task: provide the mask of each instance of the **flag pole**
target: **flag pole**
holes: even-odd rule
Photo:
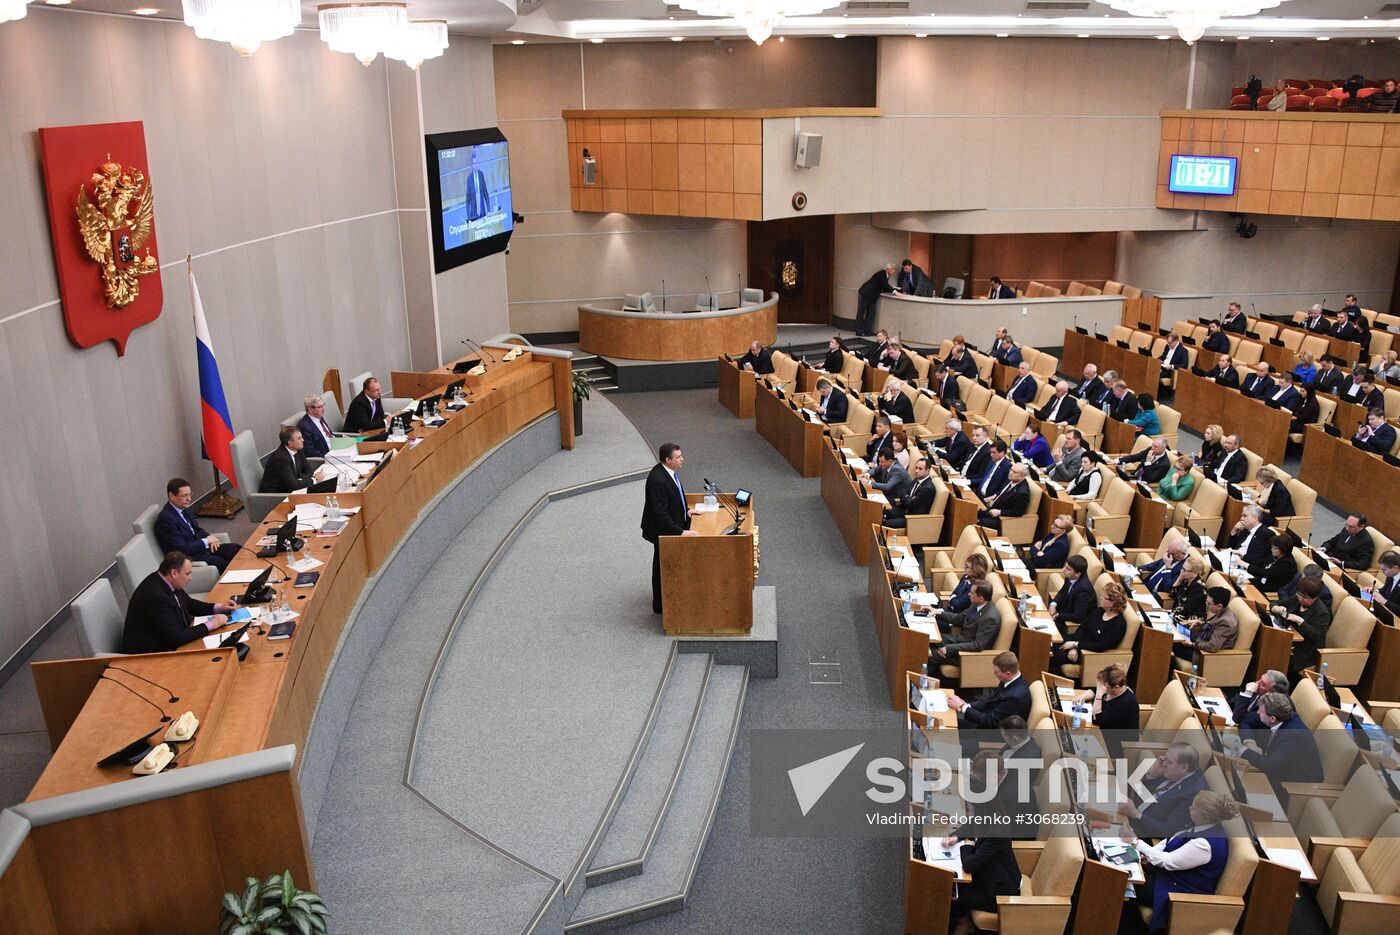
[[[229,519],[236,515],[244,506],[241,500],[232,496],[224,490],[220,470],[211,462],[213,477],[213,488],[211,493],[202,503],[197,513],[200,517],[209,517]],[[187,275],[193,277],[192,262],[192,254],[186,253]]]

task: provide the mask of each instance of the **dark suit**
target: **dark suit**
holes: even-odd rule
[[[1010,475],[1011,463],[1009,457],[1004,457],[998,462],[992,462],[989,454],[986,464],[986,471],[973,482],[973,490],[987,502],[999,494],[1007,484]]]
[[[1104,404],[1109,407],[1109,415],[1113,418],[1123,421],[1128,421],[1138,414],[1139,408],[1137,397],[1131,392],[1125,392],[1120,399],[1114,393],[1106,397]]]
[[[911,383],[917,379],[917,368],[908,353],[901,351],[897,359],[887,359],[881,362],[888,368],[891,375],[903,381]]]
[[[1105,387],[1103,382],[1097,375],[1087,382],[1081,379],[1075,391],[1079,398],[1095,402],[1102,397]]]
[[[1016,290],[1004,283],[992,285],[989,291],[989,299],[1012,299],[1016,298]]]
[[[965,352],[960,356],[951,355],[945,363],[948,369],[974,380],[978,379],[978,366],[970,352]]]
[[[308,458],[323,458],[330,452],[330,442],[317,423],[308,412],[297,424],[297,428],[302,434],[304,442],[302,451]],[[328,424],[325,431],[329,432]]]
[[[1165,452],[1153,461],[1149,461],[1153,450],[1149,447],[1137,453],[1125,456],[1120,459],[1120,465],[1141,465],[1130,474],[1134,480],[1141,480],[1149,484],[1156,484],[1166,477],[1170,469],[1172,462],[1170,454]]]
[[[1360,392],[1350,400],[1368,410],[1385,408],[1384,395],[1383,391],[1379,387],[1374,387],[1368,392]]]
[[[1285,485],[1281,481],[1277,481],[1271,485],[1267,501],[1257,503],[1272,517],[1287,517],[1295,515],[1296,510],[1290,493]]]
[[[1097,601],[1096,594],[1092,585],[1085,576],[1072,580],[1066,579],[1052,601],[1056,605],[1055,621],[1060,624],[1084,622],[1093,611]]]
[[[344,432],[355,433],[371,430],[382,430],[385,425],[385,414],[382,399],[370,400],[363,391],[351,400],[344,423]]]
[[[1018,376],[1007,391],[1008,398],[1022,407],[1028,406],[1036,397],[1039,387],[1037,382],[1032,375],[1028,374],[1024,377]]]
[[[154,532],[157,543],[162,553],[180,551],[193,560],[215,566],[222,572],[237,552],[237,546],[225,542],[216,550],[209,550],[206,540],[210,534],[199,524],[192,511],[184,511],[167,502],[155,519]]]
[[[1261,377],[1256,373],[1251,373],[1244,381],[1241,387],[1241,391],[1246,397],[1262,400],[1266,399],[1274,392],[1276,385],[1272,379],[1266,376]]]
[[[1296,412],[1302,401],[1302,396],[1299,391],[1289,384],[1284,384],[1281,389],[1276,387],[1263,400],[1269,405],[1275,405],[1290,412]]]
[[[1367,450],[1379,454],[1389,454],[1394,446],[1396,439],[1396,429],[1387,423],[1383,423],[1367,437],[1361,439]],[[1358,433],[1358,438],[1369,427],[1369,425]]]
[[[1018,896],[1021,891],[1021,874],[1010,837],[985,836],[961,845],[960,855],[963,868],[970,876],[970,881],[957,886],[957,898],[951,913],[952,917],[959,918],[974,910],[995,913],[997,909],[997,896]],[[1005,809],[993,809],[1004,813]],[[1014,781],[1014,776],[1005,781]],[[991,803],[981,808],[990,808]]]
[[[845,422],[848,415],[848,400],[845,393],[833,387],[825,402],[826,410],[823,416],[823,421],[829,424],[836,424]]]
[[[1165,592],[1173,590],[1184,563],[1171,563],[1168,557],[1145,564],[1139,568],[1139,576],[1148,590],[1155,592]]]
[[[1052,532],[1033,544],[1030,549],[1030,554],[1034,568],[1039,569],[1058,569],[1062,568],[1069,554],[1069,543],[1068,536],[1063,535],[1057,536]]]
[[[1143,838],[1165,838],[1192,824],[1189,814],[1191,802],[1199,792],[1207,789],[1207,782],[1202,772],[1196,771],[1185,776],[1177,783],[1169,785],[1165,779],[1147,780],[1142,783],[1153,795],[1156,801],[1140,810],[1140,816],[1130,822],[1135,832]]]
[[[1228,367],[1218,367],[1210,371],[1208,375],[1219,385],[1231,388],[1239,388],[1240,383],[1238,373],[1232,365]]]
[[[1079,406],[1074,396],[1067,394],[1063,397],[1052,397],[1048,403],[1034,414],[1039,421],[1062,422],[1072,424],[1077,422],[1080,414]]]
[[[946,436],[937,440],[934,446],[944,451],[944,456],[949,463],[960,468],[972,455],[973,449],[971,441],[965,433],[959,432],[950,439]]]
[[[659,540],[662,535],[680,535],[690,527],[690,518],[678,478],[673,476],[664,464],[658,462],[651,470],[645,483],[645,502],[641,525],[642,537],[653,545],[652,582],[654,612],[661,613],[662,601],[659,556]]]
[[[993,355],[996,360],[1005,365],[1011,367],[1017,367],[1023,362],[1023,357],[1018,347],[1013,344],[1009,347],[1005,347],[999,343],[994,350]]]
[[[1242,334],[1247,331],[1247,318],[1242,312],[1232,317],[1222,319],[1220,324],[1223,330],[1236,333]]]
[[[1230,340],[1228,335],[1224,331],[1219,331],[1212,335],[1208,335],[1203,344],[1203,348],[1218,354],[1228,353],[1230,345]]]
[[[896,528],[903,528],[906,524],[905,517],[909,515],[927,515],[935,502],[937,492],[933,480],[927,477],[920,480],[915,480],[904,495],[897,499],[891,498],[891,506],[884,511],[884,525]]]
[[[1029,688],[1025,679],[1018,674],[1012,681],[1000,684],[988,694],[960,710],[958,714],[959,725],[985,729],[995,729],[1003,718],[1015,715],[1025,718],[1029,715],[1031,701]]]
[[[882,269],[874,274],[858,288],[858,304],[856,320],[858,334],[867,334],[871,332],[878,300],[882,294],[895,292],[886,271]]]
[[[868,444],[865,460],[872,466],[877,464],[877,455],[881,450],[886,449],[893,451],[893,439],[891,434],[876,436],[872,436],[871,440]]]
[[[911,264],[910,269],[906,271],[902,266],[897,278],[899,289],[907,295],[922,296],[927,297],[932,296],[932,284],[925,272],[915,264]]]
[[[1312,383],[1318,391],[1337,395],[1346,380],[1346,376],[1342,370],[1334,366],[1329,370],[1324,370],[1319,367]]]
[[[975,485],[980,482],[990,463],[990,442],[986,442],[974,450],[961,467],[961,474]]]
[[[1234,452],[1224,451],[1211,473],[1218,482],[1233,484],[1237,484],[1243,481],[1248,469],[1246,456],[1238,447]]]
[[[1358,341],[1361,333],[1359,328],[1348,318],[1343,317],[1339,317],[1332,329],[1331,335],[1345,341]]]
[[[1126,634],[1126,619],[1122,613],[1107,618],[1102,608],[1095,606],[1069,641],[1077,643],[1078,659],[1073,661],[1069,660],[1068,651],[1061,647],[1053,650],[1050,662],[1052,669],[1059,673],[1066,664],[1084,665],[1086,652],[1107,652],[1118,648]]]
[[[1329,333],[1331,330],[1331,324],[1324,316],[1318,315],[1319,316],[1306,318],[1300,325],[1305,330],[1316,333]]]
[[[1296,712],[1291,718],[1264,734],[1257,734],[1253,738],[1263,752],[1244,751],[1242,757],[1257,769],[1265,773],[1279,798],[1286,803],[1289,798],[1282,785],[1287,782],[1320,782],[1324,775],[1316,741]]]
[[[751,365],[754,372],[761,375],[774,373],[771,350],[767,348],[761,348],[758,354],[746,353],[736,362],[741,369]]]
[[[469,174],[465,205],[468,213],[468,220],[475,221],[484,217],[490,212],[490,195],[484,173],[479,169],[473,168]]]
[[[1000,614],[993,601],[989,601],[981,605],[971,604],[966,611],[940,620],[941,624],[961,626],[958,638],[945,641],[941,646],[933,647],[935,662],[939,659],[936,654],[940,648],[944,651],[943,661],[954,665],[960,653],[986,651],[994,645],[1001,626]]]
[[[930,387],[942,402],[953,408],[961,408],[960,390],[955,373],[950,372],[945,374],[941,383],[937,385],[931,381]]]
[[[1185,345],[1179,344],[1169,352],[1164,348],[1162,360],[1164,368],[1169,367],[1175,369],[1182,369],[1186,367],[1188,363],[1189,355]]]
[[[1240,731],[1265,729],[1258,715],[1260,695],[1240,692],[1232,703],[1232,718]]]
[[[1253,583],[1260,591],[1266,594],[1275,592],[1281,587],[1289,583],[1298,572],[1296,563],[1290,554],[1276,559],[1271,556],[1267,562],[1260,564],[1251,564],[1248,568],[1249,574],[1255,579]]]
[[[980,526],[1000,531],[1002,518],[1015,518],[1025,515],[1030,502],[1029,482],[1021,481],[1014,483],[1007,483],[996,496],[987,501],[987,508],[979,512],[978,521]],[[1000,511],[1000,516],[990,515],[993,509]]]
[[[890,414],[898,417],[906,423],[914,421],[913,406],[905,392],[899,391],[893,400],[888,400],[882,394],[877,399],[877,404],[880,412]]]
[[[892,502],[904,496],[912,484],[911,477],[900,465],[897,460],[891,462],[888,471],[877,466],[871,469],[872,486],[883,493]]]
[[[183,591],[174,591],[158,573],[153,572],[140,583],[129,600],[123,633],[122,652],[129,654],[172,651],[209,633],[207,625],[189,626],[194,617],[215,614],[214,605],[192,598]]]
[[[1229,537],[1229,548],[1234,549],[1241,548],[1247,538],[1249,543],[1243,559],[1250,565],[1263,565],[1271,558],[1270,542],[1276,532],[1265,525],[1261,524],[1255,528],[1251,539],[1248,530],[1244,530]]]
[[[1365,528],[1353,536],[1344,528],[1323,544],[1322,548],[1330,558],[1334,558],[1349,569],[1364,570],[1370,567],[1374,551],[1374,542]]]
[[[293,453],[284,446],[274,451],[269,457],[265,467],[259,491],[263,493],[290,493],[294,490],[307,487],[315,482],[305,454],[300,451]]]

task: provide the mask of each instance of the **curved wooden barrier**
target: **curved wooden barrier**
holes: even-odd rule
[[[761,304],[713,312],[674,313],[656,314],[583,306],[578,307],[581,351],[607,357],[634,360],[688,360],[711,359],[723,354],[742,354],[754,339],[766,346],[776,341],[778,295],[774,293]]]

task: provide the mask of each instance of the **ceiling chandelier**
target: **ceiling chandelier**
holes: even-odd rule
[[[742,26],[751,40],[760,45],[770,37],[775,27],[787,17],[813,15],[840,5],[840,0],[675,0],[679,7],[707,16],[732,18]]]
[[[262,42],[275,40],[290,35],[301,21],[300,0],[182,0],[185,25],[192,27],[199,38],[230,43],[245,59],[255,53]]]
[[[388,51],[407,28],[407,4],[403,2],[352,2],[322,4],[317,7],[321,38],[332,51],[347,52],[353,55],[365,66],[370,65],[380,53]]]
[[[416,71],[424,60],[439,57],[446,51],[449,43],[446,20],[424,20],[422,21],[409,21],[403,30],[385,50],[385,57],[403,62]]]
[[[1168,20],[1183,40],[1190,44],[1201,38],[1207,29],[1224,18],[1251,16],[1263,10],[1278,6],[1284,0],[1101,0],[1109,6],[1135,16]]]
[[[0,22],[4,22],[21,19],[25,17],[27,13],[27,4],[28,0],[0,0]]]

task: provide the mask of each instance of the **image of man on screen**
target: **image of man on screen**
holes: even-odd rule
[[[476,221],[486,216],[491,210],[489,192],[485,175],[481,168],[483,146],[472,147],[472,166],[467,181],[466,204],[469,221]]]

